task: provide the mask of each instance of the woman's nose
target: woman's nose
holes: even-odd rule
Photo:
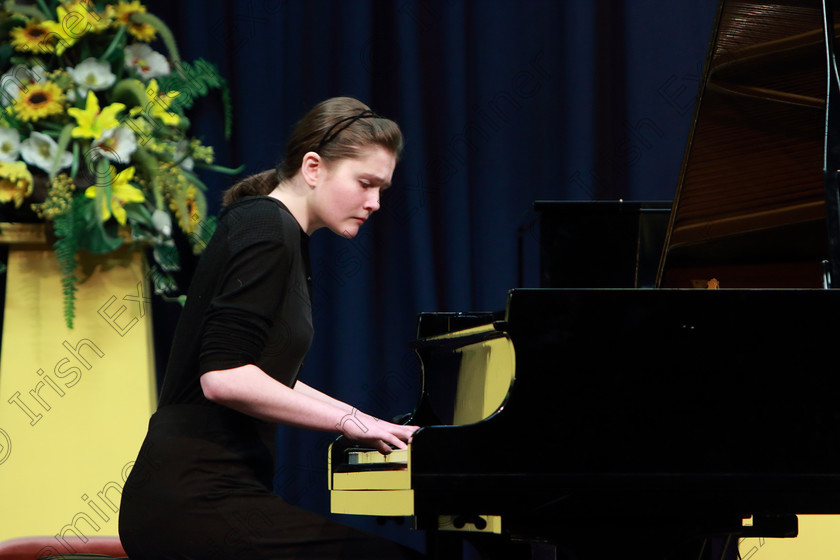
[[[376,189],[372,189],[367,199],[365,204],[365,208],[371,212],[377,211],[380,207],[380,193],[378,188]]]

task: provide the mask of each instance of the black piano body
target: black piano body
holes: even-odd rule
[[[574,284],[548,284],[541,288],[511,290],[503,313],[421,313],[416,346],[423,368],[423,390],[415,411],[405,420],[422,426],[408,449],[385,461],[339,438],[330,451],[330,483],[334,513],[412,516],[418,529],[496,533],[507,539],[561,543],[582,528],[593,527],[608,535],[620,528],[653,527],[659,533],[706,539],[717,535],[794,536],[797,514],[840,513],[840,410],[833,352],[840,330],[840,235],[838,231],[840,148],[836,98],[840,81],[833,64],[837,16],[830,0],[721,1],[676,194],[662,239],[662,250],[653,288],[640,283],[649,276],[638,252],[627,260],[635,270],[609,276],[634,280],[616,285],[589,284],[561,269],[578,265],[560,258],[542,278],[573,278]],[[621,203],[622,223],[635,224]],[[603,271],[590,270],[593,278],[605,278]]]
[[[833,291],[792,291],[570,290],[512,290],[504,327],[516,352],[515,378],[503,406],[488,418],[466,426],[431,425],[419,431],[412,445],[416,509],[455,513],[468,502],[475,511],[512,516],[527,502],[533,511],[552,509],[567,516],[627,509],[621,513],[674,511],[736,514],[739,518],[762,513],[836,513],[840,507],[840,412],[837,402],[840,377],[823,364],[824,353],[840,339],[840,325],[829,309],[840,309],[840,293]],[[639,360],[647,348],[655,348],[653,360]]]
[[[567,528],[585,520],[603,524],[606,519],[656,520],[663,531],[669,522],[741,533],[742,518],[764,518],[793,513],[839,513],[840,509],[840,378],[823,365],[826,353],[840,338],[840,326],[831,310],[840,308],[840,291],[822,290],[512,289],[503,322],[490,315],[462,315],[469,322],[491,321],[483,334],[460,328],[441,340],[425,332],[417,345],[425,373],[423,394],[410,422],[422,425],[409,448],[410,475],[406,480],[418,528],[437,529],[441,516],[474,527],[494,519],[499,532],[514,539],[560,539]],[[475,345],[483,336],[509,340],[515,354],[515,368],[502,404],[487,417],[468,424],[451,425],[463,346]],[[346,453],[354,447],[341,439],[333,445],[331,474],[351,471]],[[384,505],[383,494],[394,489],[347,490],[358,499]],[[450,383],[428,380],[429,375],[446,376]],[[400,514],[381,509],[380,515]]]

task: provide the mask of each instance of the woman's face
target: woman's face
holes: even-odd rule
[[[376,145],[372,145],[361,149],[359,157],[342,159],[327,164],[318,178],[314,189],[312,202],[315,229],[323,226],[338,234],[348,238],[355,237],[363,223],[380,207],[380,192],[389,186],[396,163],[395,156],[383,147]]]

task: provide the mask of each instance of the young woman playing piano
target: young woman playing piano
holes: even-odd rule
[[[379,192],[388,187],[403,143],[399,127],[353,98],[333,98],[319,104],[303,117],[289,137],[284,160],[277,168],[245,179],[226,192],[217,230],[200,259],[174,339],[158,407],[123,493],[120,515],[120,537],[131,560],[201,559],[206,560],[305,558],[407,558],[412,552],[290,506],[272,492],[274,427],[277,423],[339,433],[385,452],[406,446],[417,427],[392,424],[367,415],[297,380],[297,375],[312,338],[308,241],[313,231],[323,227],[350,239],[379,207]]]

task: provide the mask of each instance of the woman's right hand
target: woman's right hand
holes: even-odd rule
[[[419,428],[418,426],[394,424],[363,413],[354,408],[342,417],[337,426],[340,433],[351,440],[379,451],[384,454],[388,454],[394,449],[405,449],[414,434]]]

